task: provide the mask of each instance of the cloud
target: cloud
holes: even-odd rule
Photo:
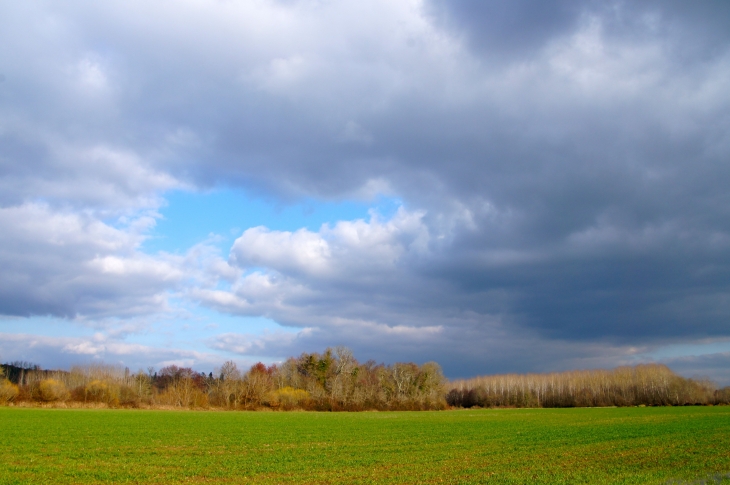
[[[144,217],[130,221],[126,228],[118,229],[89,216],[71,211],[56,211],[44,204],[25,204],[0,209],[0,230],[3,234],[3,242],[0,251],[0,264],[4,268],[0,277],[0,312],[6,315],[51,315],[63,317],[85,316],[90,317],[127,316],[153,313],[165,310],[168,291],[174,288],[184,275],[180,268],[181,262],[173,256],[151,257],[140,252],[137,247],[143,239],[143,230],[155,221],[153,217]]]
[[[467,261],[473,265],[478,264],[486,278],[503,278],[489,285],[479,285],[447,275],[439,265],[454,265],[451,244],[442,245],[439,233],[431,234],[425,225],[423,212],[412,213],[402,208],[389,220],[372,219],[338,223],[334,228],[326,225],[316,232],[301,230],[296,233],[269,230],[261,227],[246,230],[232,247],[228,263],[242,271],[229,289],[213,288],[191,290],[190,297],[221,312],[245,316],[263,315],[283,325],[297,329],[294,333],[272,333],[262,338],[242,332],[221,334],[211,341],[210,347],[244,355],[295,355],[306,349],[347,344],[359,354],[386,361],[410,359],[420,361],[435,359],[445,364],[450,375],[466,375],[470,368],[513,370],[545,369],[561,370],[569,363],[585,367],[614,364],[637,353],[636,338],[631,338],[625,327],[622,332],[608,332],[611,338],[596,343],[592,339],[610,329],[610,322],[598,321],[589,336],[580,335],[580,326],[567,333],[554,324],[551,335],[533,326],[527,315],[516,314],[516,310],[529,308],[525,294],[532,295],[539,283],[515,272],[534,271],[535,257],[498,253],[479,259],[470,254]],[[472,267],[464,271],[467,277],[476,270]],[[528,284],[533,286],[529,292],[520,287]]]
[[[716,383],[720,386],[730,386],[730,352],[720,352],[709,354],[678,357],[664,360],[666,364],[675,371],[687,376],[698,379],[703,379],[708,378]]]
[[[310,320],[327,316],[335,320],[350,313],[361,316],[367,305],[377,314],[377,304],[369,305],[361,299],[362,292],[372,292],[371,296],[380,295],[385,300],[397,296],[399,287],[407,283],[417,286],[417,282],[400,267],[412,258],[416,258],[428,250],[429,238],[427,229],[421,221],[423,214],[419,212],[411,213],[401,208],[390,221],[382,221],[375,215],[369,220],[341,221],[331,227],[325,224],[317,233],[302,229],[295,232],[273,231],[260,227],[246,230],[235,242],[230,252],[229,265],[242,270],[241,277],[227,290],[212,289],[193,291],[192,296],[218,309],[235,313],[272,315],[279,322],[302,324]]]
[[[471,49],[490,61],[522,61],[538,55],[545,46],[575,33],[587,21],[598,19],[605,24],[611,36],[635,41],[652,37],[668,40],[677,54],[683,55],[712,52],[718,43],[726,43],[728,39],[726,19],[730,9],[722,2],[702,1],[690,6],[680,1],[660,1],[650,0],[638,2],[613,1],[607,2],[564,0],[539,1],[521,0],[511,2],[462,0],[448,1],[428,0],[423,4],[432,21],[464,40]]]
[[[3,358],[3,362],[19,360],[36,364],[49,369],[67,369],[75,365],[103,362],[109,364],[119,364],[124,365],[135,371],[139,369],[146,369],[150,366],[159,368],[167,365],[211,367],[221,364],[223,360],[214,354],[181,349],[174,349],[130,343],[116,339],[102,333],[98,333],[90,337],[49,337],[36,335],[0,333],[0,354]]]
[[[574,2],[375,1],[347,2],[81,2],[70,6],[40,1],[0,7],[0,43],[11,47],[0,54],[0,229],[4,235],[0,252],[0,310],[3,314],[125,318],[170,311],[170,293],[231,315],[266,316],[301,332],[277,346],[273,337],[255,345],[236,343],[235,332],[210,343],[217,349],[280,352],[343,342],[388,358],[441,359],[449,369],[498,367],[499,356],[515,368],[538,368],[554,362],[619,362],[635,348],[727,337],[730,232],[726,195],[730,177],[730,43],[727,6],[720,2]],[[383,192],[404,202],[395,217],[333,222],[319,230],[244,228],[226,260],[204,243],[181,256],[146,254],[139,249],[170,189],[202,190],[219,186],[245,190],[282,205],[305,197],[316,200],[372,199]]]
[[[512,59],[532,55],[553,38],[568,35],[576,29],[583,13],[592,3],[569,0],[563,0],[543,2],[528,0],[522,0],[510,2],[462,0],[452,1],[433,0],[425,2],[426,8],[435,23],[453,31],[454,35],[462,37],[481,54],[491,57]]]
[[[298,273],[313,277],[339,274],[339,278],[351,280],[363,276],[366,272],[380,274],[390,269],[405,252],[419,253],[427,250],[428,230],[421,222],[422,213],[409,213],[401,208],[390,221],[382,222],[375,215],[371,220],[339,221],[332,227],[324,225],[318,234],[302,228],[295,232],[271,231],[263,227],[248,229],[236,240],[231,250],[231,263],[242,268],[261,266],[272,268],[282,273]]]

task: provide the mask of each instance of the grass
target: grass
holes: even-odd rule
[[[685,408],[644,408],[477,410],[427,412],[329,413],[219,412],[0,408],[0,484],[185,483],[407,483],[584,484],[719,483],[730,470],[730,407],[689,407]]]

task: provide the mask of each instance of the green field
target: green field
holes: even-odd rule
[[[141,484],[198,483],[595,483],[697,483],[730,472],[730,407],[687,407],[683,408],[644,408],[469,410],[429,412],[316,413],[294,412],[216,412],[113,410],[71,410],[0,408],[0,484],[51,483],[137,483]]]

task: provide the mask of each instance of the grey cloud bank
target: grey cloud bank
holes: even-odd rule
[[[153,317],[173,311],[170,294],[232,315],[265,316],[300,333],[257,338],[244,328],[209,341],[210,350],[277,357],[344,343],[366,358],[440,361],[450,375],[605,366],[627,363],[665,344],[728,339],[730,135],[730,10],[723,2],[497,2],[397,1],[187,3],[79,2],[70,7],[42,1],[2,6],[0,42],[11,47],[0,54],[0,217],[1,244],[0,313],[7,315],[50,315],[72,319]],[[226,256],[198,248],[184,255],[145,254],[140,247],[169,189],[199,190],[219,186],[241,188],[284,204],[305,197],[326,200],[370,197],[378,192],[401,198],[405,204],[393,218],[333,222],[319,231],[246,228]],[[711,377],[730,383],[727,367],[707,365]]]

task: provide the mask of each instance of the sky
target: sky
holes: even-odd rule
[[[344,344],[361,360],[438,362],[450,378],[499,373],[547,372],[660,362],[687,377],[707,377],[730,386],[730,3],[725,1],[423,0],[122,0],[29,1],[0,3],[0,323],[0,362],[24,360],[50,368],[100,362],[144,369],[174,364],[208,372],[230,359],[245,367]]]

